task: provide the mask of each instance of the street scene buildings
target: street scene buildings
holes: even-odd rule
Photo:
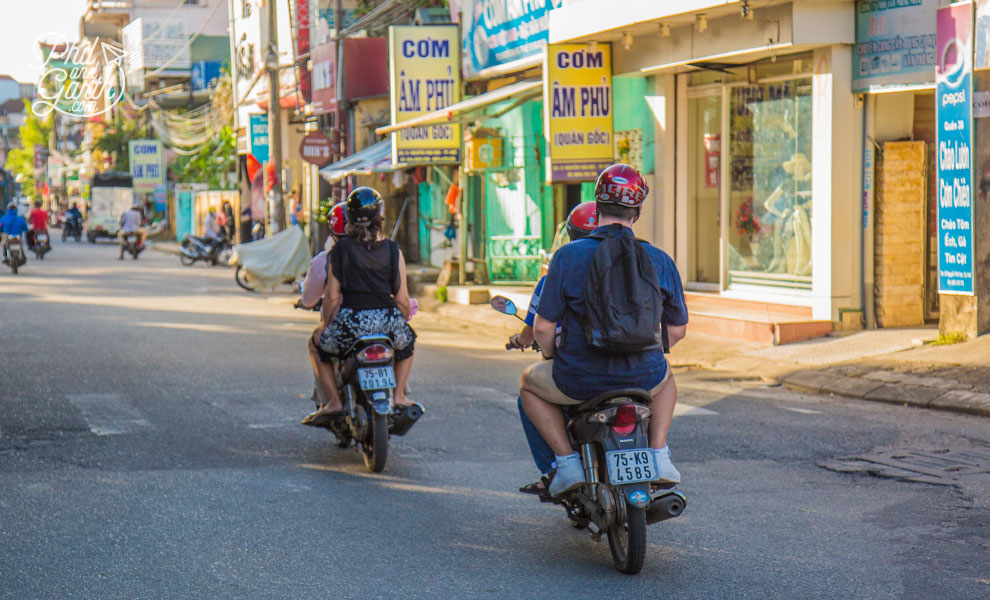
[[[9,27],[30,31],[31,40],[0,55],[0,217],[24,218],[24,233],[0,232],[24,241],[25,262],[8,258],[0,271],[0,557],[2,597],[593,597],[627,590],[635,597],[734,598],[982,598],[990,591],[990,141],[990,0],[46,0],[0,9]],[[614,478],[588,479],[614,449],[583,453],[589,497],[558,510],[530,457],[533,442],[519,375],[540,357],[510,335],[532,335],[542,282],[559,250],[574,239],[571,211],[597,200],[599,174],[617,162],[638,170],[649,193],[629,226],[637,238],[663,251],[675,265],[687,318],[686,337],[665,355],[677,389],[668,451],[684,479],[659,491],[656,478],[640,480],[649,535],[636,570],[614,544],[639,535],[609,499]],[[416,333],[415,365],[403,375],[399,349],[383,345],[381,372],[323,351],[328,315],[299,298],[316,273],[322,303],[345,271],[328,250],[353,231],[351,191],[367,186],[380,194],[381,238],[395,241],[405,277],[386,295]],[[321,359],[342,391],[340,421],[298,424],[334,403],[319,375]],[[70,15],[71,26],[54,32],[44,11]],[[404,390],[419,408],[413,417],[395,403]],[[376,443],[375,409],[388,427]]]

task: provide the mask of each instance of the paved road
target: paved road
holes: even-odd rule
[[[230,269],[179,266],[175,257],[147,251],[138,261],[117,262],[113,245],[59,244],[43,263],[32,260],[17,277],[0,274],[0,598],[674,598],[990,598],[990,486],[976,479],[957,488],[830,472],[815,463],[884,447],[930,450],[950,446],[988,446],[990,420],[791,393],[709,373],[678,373],[682,401],[670,440],[690,504],[682,517],[650,528],[649,556],[643,573],[631,578],[612,570],[607,545],[569,527],[558,510],[513,491],[536,476],[517,423],[514,390],[517,373],[533,357],[504,352],[499,338],[420,315],[413,321],[420,334],[412,392],[429,411],[408,436],[395,442],[385,473],[369,475],[355,451],[335,450],[327,433],[297,425],[308,409],[311,384],[303,340],[316,318],[290,309],[287,295],[249,295],[235,287]]]

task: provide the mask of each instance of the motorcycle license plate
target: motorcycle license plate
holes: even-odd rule
[[[383,366],[385,367],[363,368],[359,368],[358,373],[359,383],[362,390],[375,390],[390,389],[396,386],[394,371],[392,366]]]
[[[46,243],[47,243],[49,237],[45,234],[38,234],[37,238],[39,242]]]
[[[614,484],[627,484],[659,480],[659,471],[656,465],[654,455],[650,449],[637,449],[635,450],[623,450],[606,452],[606,459],[610,481]]]

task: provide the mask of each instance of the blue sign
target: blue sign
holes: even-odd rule
[[[223,63],[222,61],[214,60],[202,60],[192,64],[191,71],[191,85],[193,90],[204,90],[214,88],[219,80]]]
[[[461,3],[462,47],[463,74],[469,77],[484,69],[542,53],[548,41],[549,21],[549,12],[563,4],[563,0],[471,0]]]
[[[159,184],[155,186],[154,194],[155,206],[156,212],[164,213],[167,209],[167,188],[165,184]]]
[[[872,87],[896,85],[931,84],[935,76],[935,25],[938,0],[860,0],[856,5],[856,43],[854,47],[853,80],[853,91],[867,91]]]
[[[967,3],[938,9],[937,22],[936,108],[938,228],[938,251],[939,293],[974,295],[973,271],[972,149],[973,145],[972,92],[972,18],[971,5]]]
[[[268,118],[268,114],[249,114],[249,131],[248,135],[249,147],[249,153],[253,155],[260,163],[265,164],[269,159],[269,139]]]

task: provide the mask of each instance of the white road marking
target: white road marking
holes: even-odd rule
[[[792,407],[782,406],[783,409],[795,412],[802,414],[806,414],[810,415],[815,414],[822,414],[821,411],[818,411],[807,409]]]
[[[315,407],[309,400],[296,399],[289,396],[282,398],[259,398],[256,393],[241,391],[221,392],[211,392],[210,404],[224,413],[234,421],[241,423],[252,429],[271,429],[299,425],[300,420]]]
[[[79,411],[91,432],[99,436],[118,435],[142,431],[151,426],[139,410],[119,394],[81,394],[67,396],[68,401]]]
[[[683,416],[705,416],[718,415],[718,412],[708,409],[680,403],[675,405],[674,413],[674,417]]]

